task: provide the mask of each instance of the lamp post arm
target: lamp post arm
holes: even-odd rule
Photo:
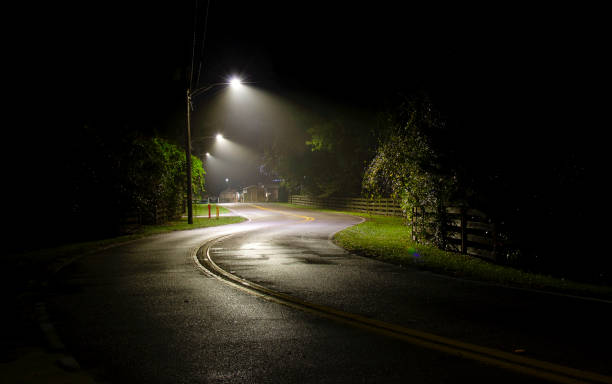
[[[191,97],[194,97],[198,95],[208,91],[213,88],[217,86],[223,85],[227,85],[229,83],[215,83],[213,84],[212,84],[195,89],[196,90],[191,91],[188,89],[189,94],[190,92]]]
[[[216,139],[216,135],[214,136],[209,136],[197,137],[192,139],[192,142],[195,142],[202,141],[210,139]]]
[[[193,224],[193,216],[192,203],[193,195],[191,170],[192,172],[191,155],[191,111],[194,110],[192,102],[192,98],[208,91],[216,86],[232,84],[227,82],[223,82],[219,83],[215,83],[192,90],[187,87],[186,94],[187,111],[186,122],[185,143],[187,183],[187,200],[188,222],[189,224]],[[239,79],[237,83],[240,83]]]

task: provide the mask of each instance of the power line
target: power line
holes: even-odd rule
[[[200,57],[196,86],[199,86],[200,78],[201,71],[204,57],[204,52],[206,38],[207,28],[207,23],[208,19],[209,11],[210,0],[208,0],[207,3],[205,21],[204,26],[203,37],[202,41]]]
[[[192,49],[192,53],[190,69],[189,84],[189,88],[192,89],[193,81],[193,72],[195,57],[196,36],[197,32],[197,27],[198,5],[198,1],[196,0],[195,3],[194,21],[193,26],[193,34]]]

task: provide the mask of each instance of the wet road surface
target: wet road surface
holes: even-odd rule
[[[56,327],[81,365],[102,382],[148,382],[171,383],[193,382],[364,383],[410,382],[420,383],[501,382],[541,382],[536,377],[472,359],[466,359],[351,326],[271,301],[232,287],[194,268],[193,254],[207,242],[211,259],[221,268],[244,279],[303,300],[415,330],[526,357],[610,375],[612,370],[610,347],[611,304],[490,286],[382,263],[346,253],[329,240],[331,234],[361,220],[356,217],[259,204],[231,206],[236,212],[252,219],[241,224],[165,234],[124,244],[86,257],[62,271],[47,302]],[[221,235],[231,236],[210,243]]]

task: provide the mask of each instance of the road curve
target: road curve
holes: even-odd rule
[[[231,208],[251,220],[241,224],[160,235],[96,253],[73,264],[58,275],[47,304],[60,333],[83,367],[104,382],[344,382],[538,382],[529,372],[516,373],[482,361],[466,359],[328,319],[314,313],[301,311],[226,285],[194,268],[192,256],[204,243],[226,236],[210,246],[209,254],[216,264],[233,275],[295,298],[401,327],[524,357],[609,375],[610,308],[607,304],[489,286],[394,266],[348,254],[328,240],[331,234],[359,221],[357,217],[291,209],[273,205],[236,205]]]

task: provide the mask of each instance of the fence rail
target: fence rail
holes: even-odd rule
[[[413,208],[411,217],[412,233],[413,240],[417,242],[428,241],[434,237],[435,230],[446,250],[457,252],[491,260],[498,261],[511,242],[500,234],[500,226],[483,212],[474,209],[459,207],[446,207],[444,212],[438,215],[438,220],[442,217],[442,222],[432,220],[434,213],[420,208]]]
[[[133,210],[125,213],[121,219],[120,226],[127,227],[145,224],[151,225],[152,224],[156,225],[165,223],[180,216],[179,212],[170,208],[165,205],[152,205],[149,210],[144,211]]]
[[[445,250],[456,252],[490,260],[499,261],[510,243],[507,239],[500,235],[500,226],[488,217],[485,213],[478,210],[465,207],[447,206],[441,214],[434,211],[416,207],[407,215],[402,210],[397,202],[390,198],[371,199],[365,198],[345,198],[341,197],[317,198],[301,195],[290,195],[289,202],[293,204],[321,208],[351,211],[390,216],[404,217],[409,216],[413,242],[430,242],[437,235]]]
[[[360,212],[388,216],[405,216],[397,202],[390,198],[369,199],[365,198],[347,198],[339,197],[317,198],[301,195],[290,195],[289,202],[293,204],[313,207]]]

